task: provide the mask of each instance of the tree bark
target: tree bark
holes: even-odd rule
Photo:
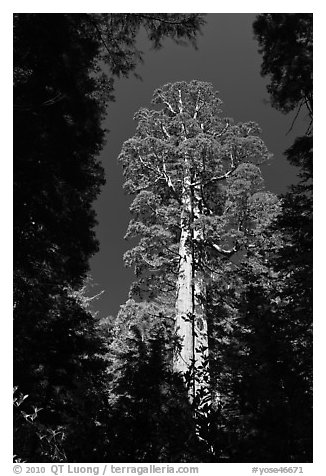
[[[193,321],[194,310],[193,295],[193,249],[191,223],[192,211],[190,179],[190,175],[187,158],[185,158],[185,175],[183,181],[181,223],[181,232],[179,246],[180,263],[178,271],[176,305],[176,315],[175,328],[176,334],[179,339],[178,348],[175,354],[174,363],[174,370],[183,374],[189,371],[193,362],[194,356],[194,344]]]
[[[193,274],[193,256],[191,248],[191,236],[188,229],[182,228],[179,247],[180,261],[177,283],[176,316],[176,333],[179,338],[181,347],[176,354],[174,365],[174,369],[179,372],[185,373],[189,370],[194,357],[193,312],[194,314],[193,299],[193,284],[192,280]]]
[[[188,385],[189,398],[192,403],[196,395],[199,405],[203,397],[207,396],[209,384],[208,371],[208,336],[207,319],[203,303],[205,296],[205,281],[195,255],[194,243],[199,241],[203,238],[201,229],[193,229],[194,219],[199,217],[198,196],[198,190],[191,190],[191,178],[186,159],[185,164],[187,172],[184,179],[182,199],[181,230],[179,246],[180,263],[178,272],[177,287],[175,331],[180,345],[175,354],[174,365],[174,371],[189,376]]]

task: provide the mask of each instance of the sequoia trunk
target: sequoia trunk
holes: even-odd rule
[[[205,394],[206,396],[209,383],[208,376],[208,344],[207,321],[204,310],[203,301],[205,294],[205,282],[196,260],[194,244],[202,238],[202,232],[193,228],[194,219],[199,216],[198,204],[190,185],[190,174],[184,178],[183,195],[183,207],[181,217],[181,231],[179,247],[180,262],[177,281],[176,316],[175,326],[176,334],[179,339],[179,346],[175,354],[174,363],[174,370],[190,377],[187,381],[190,401],[194,399],[196,395],[201,395],[200,401]]]

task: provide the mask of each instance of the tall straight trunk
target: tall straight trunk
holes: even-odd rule
[[[194,323],[193,327],[194,337],[194,389],[195,395],[199,396],[199,405],[206,402],[210,399],[209,382],[208,340],[208,330],[207,317],[204,303],[206,295],[206,283],[201,270],[196,267],[196,260],[194,260],[193,273],[194,311]],[[194,233],[194,237],[195,241],[199,241],[202,237],[201,231],[196,230]]]
[[[195,363],[195,384],[196,392],[200,390],[207,390],[209,386],[208,346],[208,331],[207,316],[205,307],[206,295],[206,282],[201,267],[200,250],[193,262],[193,278],[194,300],[194,323],[195,345],[194,361]],[[201,201],[201,196],[198,184],[193,189],[193,207],[192,214],[194,220],[200,217],[200,209],[199,205]],[[204,239],[202,227],[196,227],[193,232],[193,243],[201,243]],[[202,394],[201,399],[205,396]],[[193,255],[195,251],[193,248]]]
[[[176,319],[175,324],[176,334],[179,339],[180,348],[176,353],[174,361],[174,370],[183,374],[190,370],[194,357],[194,343],[193,320],[194,309],[193,302],[193,264],[192,241],[191,231],[189,225],[185,224],[186,220],[183,216],[182,218],[181,233],[179,246],[180,262],[178,273],[177,286],[176,311]]]
[[[176,319],[175,324],[176,334],[179,339],[180,347],[176,353],[174,361],[174,370],[183,374],[189,373],[190,380],[188,390],[191,403],[196,396],[201,395],[200,400],[206,395],[209,384],[208,377],[208,342],[207,321],[202,300],[205,296],[205,282],[201,272],[196,265],[196,260],[194,250],[194,241],[202,239],[202,231],[194,230],[192,226],[194,219],[199,216],[198,202],[190,186],[191,180],[190,173],[186,173],[184,180],[182,202],[183,207],[181,217],[181,232],[179,246],[180,263],[178,273],[176,307]]]
[[[181,230],[179,246],[180,263],[178,271],[177,286],[176,309],[176,317],[175,326],[176,334],[179,339],[180,349],[177,350],[174,361],[174,370],[183,374],[189,371],[194,359],[194,342],[193,323],[194,305],[193,300],[194,296],[193,289],[193,252],[192,231],[191,227],[192,215],[191,179],[187,157],[185,157],[185,169],[182,193]]]

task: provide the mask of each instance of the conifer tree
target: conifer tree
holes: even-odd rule
[[[176,340],[173,358],[173,369],[175,373],[182,375],[188,391],[189,400],[200,413],[208,413],[212,397],[209,373],[209,334],[207,316],[207,295],[214,281],[235,271],[236,261],[250,249],[259,248],[262,231],[277,213],[278,205],[276,197],[265,191],[259,165],[271,156],[260,136],[260,129],[255,122],[237,123],[221,116],[221,101],[210,83],[192,81],[167,84],[153,93],[153,103],[159,107],[151,110],[143,108],[135,116],[139,123],[135,135],[124,143],[120,157],[124,170],[126,190],[135,197],[131,205],[132,218],[126,236],[139,238],[138,244],[124,255],[127,265],[135,267],[136,279],[129,294],[137,301],[148,301],[160,307],[162,315],[173,320]]]
[[[264,356],[264,368],[278,368],[274,375],[274,382],[279,381],[273,392],[275,397],[261,400],[260,413],[275,415],[275,421],[282,421],[281,428],[275,424],[268,427],[265,420],[261,418],[256,419],[264,431],[255,431],[261,441],[265,440],[266,461],[293,461],[308,462],[312,461],[312,411],[313,407],[312,390],[312,313],[313,279],[312,267],[313,243],[313,104],[313,15],[309,13],[293,14],[289,13],[275,14],[259,14],[253,25],[254,32],[259,44],[259,50],[262,55],[261,73],[269,79],[268,90],[272,106],[286,113],[296,110],[290,131],[303,111],[305,120],[309,121],[304,135],[296,138],[293,144],[284,153],[289,162],[299,168],[299,183],[290,187],[286,194],[282,197],[282,209],[272,231],[281,233],[283,244],[268,265],[277,272],[277,285],[272,285],[265,294],[264,299],[268,309],[260,308],[260,320],[269,325],[273,322],[274,332],[269,332],[271,347],[280,349],[275,357]],[[273,401],[274,408],[270,409]]]

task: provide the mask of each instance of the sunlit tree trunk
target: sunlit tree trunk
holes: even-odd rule
[[[194,317],[193,323],[194,345],[194,390],[195,394],[198,398],[198,407],[210,401],[209,363],[208,356],[208,331],[207,316],[205,308],[206,296],[206,283],[200,261],[200,253],[196,254],[193,246],[193,297],[194,309],[193,313]],[[193,243],[200,243],[203,239],[203,233],[201,228],[193,230]],[[199,217],[198,203],[194,207],[194,218]]]
[[[188,224],[182,226],[179,246],[180,262],[178,273],[177,286],[176,311],[176,320],[175,325],[180,347],[178,346],[174,362],[174,370],[178,372],[185,373],[189,370],[194,356],[193,313],[194,315],[193,276],[193,255],[192,251],[191,234]]]
[[[208,369],[208,338],[207,319],[205,314],[203,302],[205,297],[205,282],[197,260],[196,262],[194,243],[199,241],[203,238],[202,231],[193,228],[194,220],[199,217],[197,190],[191,188],[191,172],[188,166],[187,158],[185,158],[185,175],[183,184],[182,203],[183,207],[181,217],[181,232],[179,246],[180,264],[178,269],[175,329],[179,342],[175,355],[174,364],[174,370],[184,375],[187,383],[190,401],[192,402],[196,396],[199,402],[206,396],[205,401],[207,401],[207,390],[209,386]]]
[[[194,358],[194,346],[193,323],[194,306],[193,283],[193,245],[191,225],[192,215],[191,178],[187,157],[185,157],[182,197],[181,228],[179,247],[180,262],[178,271],[176,301],[176,314],[175,329],[177,337],[179,338],[178,347],[175,354],[174,363],[174,370],[183,374],[189,371]]]

